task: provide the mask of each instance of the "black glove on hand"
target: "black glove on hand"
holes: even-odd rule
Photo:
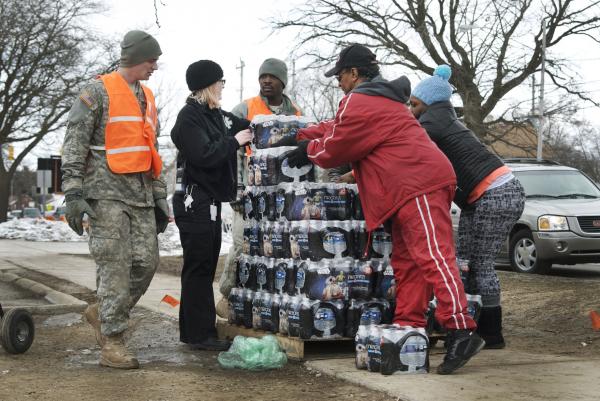
[[[297,146],[298,144],[295,135],[287,135],[277,142],[271,145],[271,147],[292,146]]]
[[[160,199],[156,199],[155,202],[155,209],[154,207],[155,212],[156,226],[157,234],[162,233],[165,231],[169,222],[169,209],[167,200],[164,198]]]
[[[236,201],[229,202],[231,209],[237,213],[243,213],[243,198],[244,194],[245,186],[241,184],[238,184],[237,189]]]
[[[76,192],[66,193],[65,195],[66,207],[65,216],[70,228],[79,235],[83,235],[83,215],[87,214],[91,219],[96,217],[90,205],[83,199],[83,195],[81,191],[74,191]]]
[[[307,147],[310,141],[306,140],[298,142],[297,148],[288,152],[284,153],[281,157],[284,161],[287,158],[289,166],[299,168],[303,166],[311,163],[307,155]]]

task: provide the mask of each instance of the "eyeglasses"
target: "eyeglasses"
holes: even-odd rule
[[[223,86],[225,85],[226,81],[225,79],[221,79],[220,81]]]
[[[344,69],[340,71],[336,77],[336,78],[339,84],[340,80],[341,81],[343,74],[345,74],[347,71]]]

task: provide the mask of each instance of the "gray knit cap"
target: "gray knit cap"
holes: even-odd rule
[[[153,59],[157,59],[162,53],[161,49],[156,39],[146,32],[138,30],[133,30],[126,33],[121,43],[121,53],[120,66],[125,67],[131,67]]]
[[[285,63],[281,60],[274,58],[270,58],[265,60],[262,64],[259,69],[259,78],[265,74],[269,74],[274,76],[282,82],[284,87],[287,85],[288,78],[287,75],[287,67]]]

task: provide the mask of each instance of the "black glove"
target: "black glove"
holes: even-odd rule
[[[95,215],[90,205],[83,199],[83,195],[81,191],[73,191],[65,193],[66,208],[65,217],[71,229],[79,235],[83,235],[83,215],[87,213],[90,218],[95,218]]]
[[[238,184],[237,189],[236,200],[234,201],[229,202],[230,206],[234,212],[239,213],[243,213],[243,200],[245,188],[246,187],[242,184]]]
[[[295,135],[287,135],[277,142],[271,145],[271,147],[292,146],[297,146],[298,144]]]
[[[280,156],[284,160],[287,158],[289,166],[299,168],[303,166],[311,163],[307,155],[307,145],[311,141],[305,140],[298,142],[297,148],[288,152],[287,152]]]
[[[155,202],[155,209],[154,207],[155,212],[156,226],[157,234],[162,233],[165,231],[169,222],[169,208],[167,200],[164,198],[160,199],[156,199]]]

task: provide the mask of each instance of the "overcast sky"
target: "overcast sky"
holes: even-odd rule
[[[230,110],[240,101],[240,70],[236,68],[242,58],[246,64],[244,72],[244,98],[256,95],[258,91],[258,69],[264,58],[275,57],[286,60],[294,42],[293,32],[278,32],[272,35],[267,20],[275,15],[285,15],[293,1],[281,1],[265,0],[243,1],[224,0],[216,1],[158,0],[158,16],[160,27],[156,26],[153,0],[108,0],[108,11],[101,16],[94,18],[90,28],[115,37],[115,47],[124,34],[130,29],[142,29],[151,32],[160,43],[163,53],[159,61],[159,70],[147,84],[155,89],[160,82],[161,88],[168,87],[172,101],[172,124],[188,93],[185,81],[185,70],[190,63],[200,59],[211,59],[222,65],[227,82],[222,99],[223,109]],[[575,60],[581,68],[581,80],[587,83],[595,99],[600,99],[600,46],[590,40],[581,39],[565,44],[558,50]],[[589,105],[581,113],[582,118],[587,118],[600,126],[600,113]],[[415,85],[420,75],[404,70],[387,70],[387,75],[406,74]],[[57,153],[50,147],[34,151],[35,156],[46,157],[49,153]],[[530,98],[530,88],[523,88],[511,96]],[[552,99],[560,94],[552,92],[548,83],[548,98]],[[163,140],[167,140],[171,125],[162,128],[166,130]]]

